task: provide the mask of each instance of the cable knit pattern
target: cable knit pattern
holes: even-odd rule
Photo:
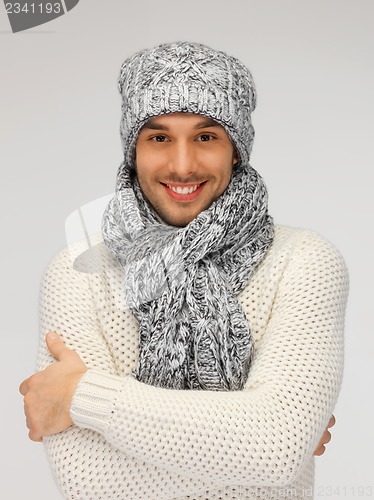
[[[249,284],[238,296],[251,328],[254,342],[254,358],[246,385],[242,391],[225,392],[174,390],[150,386],[134,379],[131,374],[138,357],[138,324],[122,301],[123,279],[121,268],[110,256],[99,238],[87,265],[86,273],[75,270],[72,261],[85,249],[82,243],[60,252],[48,266],[41,285],[40,310],[40,344],[37,369],[43,369],[54,360],[46,348],[45,333],[52,330],[59,332],[67,345],[78,352],[89,369],[80,381],[72,403],[71,414],[75,425],[60,434],[44,438],[44,444],[52,469],[65,499],[155,499],[286,498],[311,498],[314,475],[313,452],[334,408],[341,384],[343,363],[343,329],[348,280],[343,259],[332,245],[313,232],[276,226],[274,240],[264,259],[255,271]]]
[[[120,125],[120,132],[126,165],[133,165],[136,139],[140,129],[151,117],[166,113],[183,112],[198,114],[211,117],[223,126],[235,146],[241,162],[248,165],[254,138],[254,130],[251,120],[251,115],[256,105],[256,91],[252,75],[247,67],[235,57],[198,43],[186,42],[173,42],[159,45],[136,53],[122,63],[118,84],[118,88],[122,97],[122,115]]]

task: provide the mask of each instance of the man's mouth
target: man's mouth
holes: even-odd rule
[[[162,183],[167,193],[173,200],[180,201],[191,201],[197,198],[200,194],[206,182],[207,181],[201,182],[203,183],[176,184]]]

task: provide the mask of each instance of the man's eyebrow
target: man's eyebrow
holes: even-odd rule
[[[143,126],[142,129],[162,130],[168,130],[168,127],[164,125],[160,124],[155,121],[156,122],[148,121],[150,122],[146,122]]]
[[[197,124],[196,127],[197,129],[213,127],[222,126],[214,120],[210,118],[207,118]]]

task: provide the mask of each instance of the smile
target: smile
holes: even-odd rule
[[[206,183],[206,181],[198,184],[181,185],[173,184],[175,185],[169,184],[161,184],[164,186],[165,190],[169,197],[176,201],[184,202],[188,201],[192,201],[198,198],[204,187]]]
[[[174,186],[167,184],[166,184],[168,188],[172,190],[173,192],[181,194],[188,194],[193,192],[196,191],[200,184],[198,184],[194,186],[186,187],[178,186]]]

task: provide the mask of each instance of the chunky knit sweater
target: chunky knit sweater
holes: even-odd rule
[[[74,425],[62,433],[44,438],[44,445],[54,474],[65,499],[151,499],[291,498],[311,498],[314,478],[314,450],[327,424],[337,399],[342,379],[344,314],[348,284],[346,269],[341,256],[331,244],[313,232],[276,226],[275,238],[265,257],[238,298],[246,314],[255,343],[254,358],[244,390],[229,392],[171,390],[145,385],[131,375],[138,358],[138,325],[123,301],[123,270],[109,254],[98,235],[93,248],[76,259],[85,247],[82,242],[61,251],[49,264],[42,280],[40,300],[40,343],[37,367],[39,371],[54,361],[46,346],[45,335],[48,331],[57,331],[69,347],[77,351],[88,368],[78,386],[72,401],[71,412]]]

